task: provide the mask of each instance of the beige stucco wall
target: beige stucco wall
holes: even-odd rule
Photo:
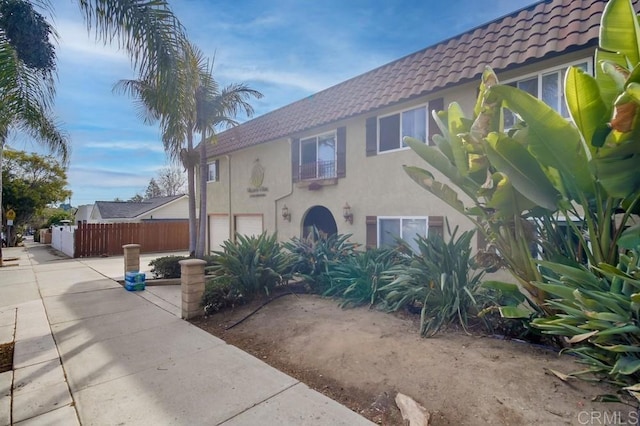
[[[228,214],[231,219],[235,215],[254,214],[262,214],[264,227],[271,233],[276,231],[276,199],[288,193],[291,187],[290,146],[288,140],[283,140],[257,146],[230,154],[219,158],[219,182],[207,182],[207,214]],[[253,187],[250,179],[256,158],[264,170],[264,179],[261,186],[265,191],[251,193],[247,190]],[[231,187],[231,198],[229,191]]]
[[[364,244],[366,237],[366,216],[446,216],[452,226],[459,225],[462,230],[473,228],[471,222],[463,216],[412,181],[402,169],[402,165],[413,165],[428,168],[430,167],[409,149],[379,154],[371,157],[366,157],[365,142],[365,119],[374,115],[379,116],[399,111],[417,105],[424,104],[430,99],[443,97],[445,108],[450,102],[457,101],[470,117],[475,103],[479,81],[472,81],[456,87],[350,119],[291,136],[299,139],[334,130],[346,125],[346,177],[339,179],[337,185],[329,185],[313,191],[291,181],[291,156],[289,139],[281,139],[242,150],[220,158],[219,182],[211,182],[207,184],[208,197],[207,210],[209,214],[228,214],[231,219],[238,214],[263,214],[264,229],[271,233],[278,232],[279,240],[287,240],[292,237],[301,235],[304,216],[314,206],[324,206],[333,214],[339,233],[352,234],[354,241]],[[498,74],[499,78],[504,81],[552,67],[589,57],[593,50],[584,50]],[[256,158],[264,169],[263,187],[268,188],[262,197],[251,197],[247,189],[251,187],[251,174]],[[346,223],[342,216],[342,206],[348,202],[354,215],[353,224]],[[291,222],[283,220],[280,212],[285,203],[291,214]],[[437,179],[447,183],[438,173],[434,173]]]
[[[427,165],[409,149],[367,157],[365,147],[365,116],[316,129],[296,136],[302,138],[334,130],[338,127],[347,126],[346,157],[346,177],[339,179],[337,184],[325,186],[318,190],[312,190],[291,181],[291,156],[289,138],[241,150],[219,158],[219,181],[207,183],[207,210],[209,214],[229,214],[230,219],[239,214],[262,214],[265,231],[278,232],[279,240],[287,240],[295,236],[300,236],[305,215],[313,206],[323,206],[330,210],[338,227],[338,233],[353,234],[353,240],[364,244],[366,237],[366,216],[447,216],[452,224],[469,230],[472,223],[413,182],[402,169],[402,164],[422,166]],[[254,197],[246,190],[251,187],[251,174],[256,158],[264,169],[264,196]],[[445,103],[457,98],[463,104],[472,106],[475,100],[459,90],[445,93]],[[345,202],[350,204],[354,216],[353,225],[346,222],[341,215]],[[292,216],[290,223],[281,218],[281,208],[286,204]],[[425,103],[427,99],[423,98],[404,104],[401,108]],[[394,111],[401,107],[395,107],[377,113],[382,114]]]

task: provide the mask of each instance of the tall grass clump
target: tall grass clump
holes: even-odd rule
[[[395,311],[405,308],[412,310],[419,308],[421,314],[420,325],[420,334],[427,337],[437,333],[443,325],[458,322],[466,332],[470,317],[476,316],[483,304],[477,299],[483,296],[480,286],[484,271],[477,271],[472,268],[471,259],[471,240],[475,231],[466,231],[457,236],[457,226],[452,233],[447,222],[448,238],[446,242],[440,234],[430,235],[426,238],[420,236],[416,240],[418,250],[412,254],[408,266],[400,266],[386,272],[391,281],[379,290],[384,296],[384,301],[388,310]]]
[[[214,265],[206,269],[215,276],[211,280],[227,282],[229,286],[246,300],[250,300],[260,294],[270,295],[276,286],[286,282],[289,277],[289,273],[291,262],[291,256],[282,250],[275,234],[270,236],[264,233],[259,236],[244,236],[236,233],[235,241],[229,240],[224,242],[222,251],[214,251]]]

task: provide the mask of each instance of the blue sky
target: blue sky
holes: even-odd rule
[[[420,0],[329,0],[315,1],[291,0],[172,0],[171,6],[187,30],[189,37],[209,57],[215,56],[214,76],[221,84],[244,83],[264,93],[264,98],[253,102],[256,117],[328,87],[533,3],[533,0]],[[78,0],[55,0],[53,23],[60,36],[57,48],[58,74],[56,113],[63,128],[71,135],[72,153],[68,174],[72,205],[89,204],[98,200],[127,199],[143,191],[158,169],[168,164],[162,148],[158,127],[145,125],[139,118],[133,101],[126,96],[112,93],[112,87],[119,79],[135,78],[126,55],[115,48],[94,42],[94,37],[88,33],[77,5]],[[13,148],[39,152],[37,147],[17,135],[10,143]]]

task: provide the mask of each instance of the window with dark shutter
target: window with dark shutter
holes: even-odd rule
[[[429,110],[428,115],[429,119],[428,140],[428,145],[435,145],[432,139],[435,134],[439,134],[440,131],[432,114],[433,111],[442,111],[444,108],[444,102],[443,98],[438,98],[430,101],[428,106]]]
[[[377,117],[371,117],[366,120],[366,156],[375,156],[377,153]]]
[[[337,161],[336,170],[338,178],[342,178],[346,177],[346,127],[341,127],[337,129]]]
[[[400,148],[400,115],[398,114],[380,118],[379,123],[380,127],[379,132],[379,152],[393,150]]]
[[[295,137],[292,141],[291,148],[292,170],[292,182],[299,182],[299,173],[300,169],[299,165],[300,155],[300,139]]]
[[[444,238],[444,216],[428,216],[428,235],[432,235],[437,234]]]
[[[366,249],[375,249],[377,246],[377,216],[366,216]]]
[[[210,182],[218,182],[219,180],[219,160],[215,160],[212,162],[208,163],[207,177],[207,181]]]

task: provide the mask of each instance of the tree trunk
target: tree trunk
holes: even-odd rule
[[[1,137],[0,142],[0,267],[4,266],[3,265],[2,244],[2,239],[1,237],[4,223],[3,218],[2,195],[2,187],[3,183],[2,178],[2,173],[3,169],[2,165],[3,161],[3,153],[5,141],[5,137]],[[8,235],[7,237],[7,245],[8,243]]]
[[[197,237],[196,232],[197,227],[196,224],[196,210],[195,195],[196,197],[195,188],[195,163],[193,160],[193,136],[191,132],[187,136],[187,149],[185,157],[183,159],[183,163],[187,171],[187,177],[188,181],[187,185],[188,201],[189,229],[189,257],[195,257],[196,247],[196,241]]]
[[[196,247],[196,258],[202,258],[205,253],[207,222],[207,172],[206,139],[206,130],[202,134],[202,138],[199,149],[200,153],[199,158],[199,170],[200,174],[199,179],[200,183],[199,185],[200,191],[199,196],[200,200],[199,211],[199,222],[198,237]]]

